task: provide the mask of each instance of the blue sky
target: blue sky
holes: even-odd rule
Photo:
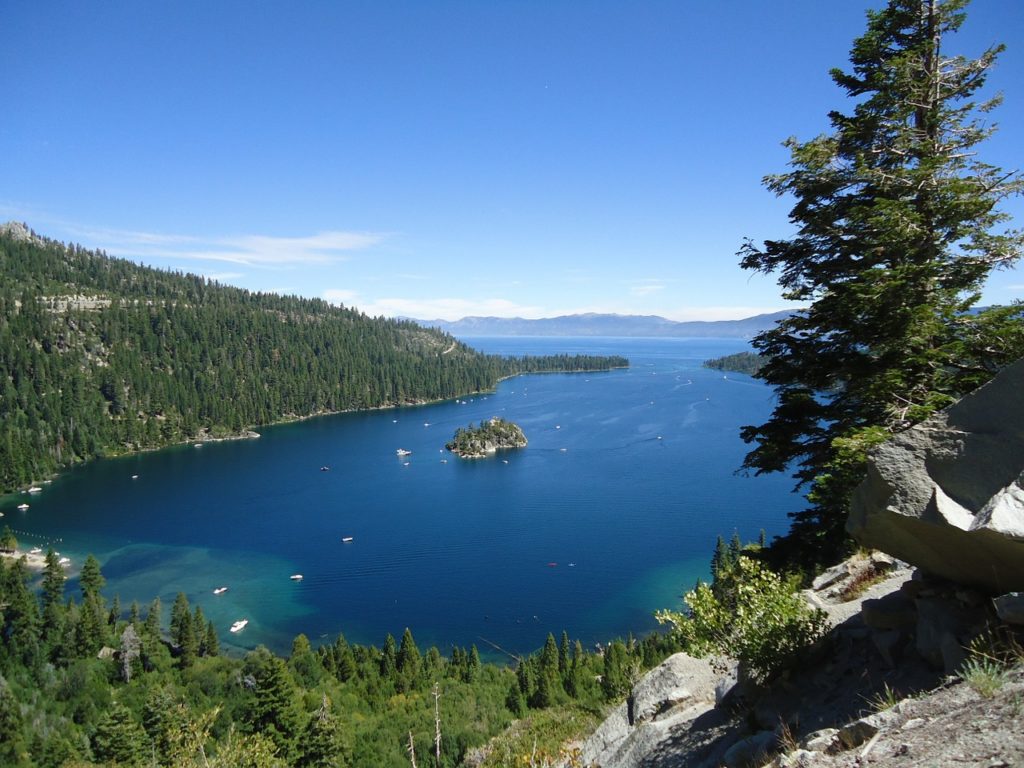
[[[161,267],[194,272],[240,287],[328,298],[376,315],[455,319],[468,315],[540,317],[585,311],[654,314],[680,320],[737,318],[786,306],[773,279],[741,271],[735,254],[744,239],[787,236],[789,201],[775,198],[759,183],[763,175],[784,170],[788,157],[780,143],[790,134],[805,139],[827,129],[827,111],[850,107],[828,77],[829,67],[845,66],[851,41],[864,30],[864,11],[881,0],[654,0],[647,2],[539,0],[408,0],[404,2],[21,2],[0,0],[0,89],[6,106],[0,124],[0,220],[19,219],[45,235]],[[1020,169],[1024,139],[1024,1],[974,0],[964,30],[947,41],[947,51],[972,55],[999,41],[1008,45],[988,83],[1007,100],[994,116],[1002,128],[982,149],[983,159],[1007,169]],[[984,303],[1005,303],[1024,294],[1024,269],[995,273],[985,290]],[[1018,199],[1003,206],[1024,227],[1024,204]]]

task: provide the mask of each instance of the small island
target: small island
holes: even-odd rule
[[[518,425],[495,416],[476,427],[471,424],[467,427],[457,429],[453,439],[444,447],[463,458],[483,458],[501,449],[520,448],[527,446],[527,439]]]
[[[768,360],[765,356],[749,351],[743,351],[738,353],[727,355],[722,357],[705,360],[702,365],[707,368],[742,373],[755,376]]]

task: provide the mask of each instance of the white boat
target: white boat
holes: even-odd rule
[[[349,543],[353,541],[354,540],[352,536],[342,537],[342,542],[345,543]]]
[[[23,503],[19,505],[18,504],[17,509],[23,511],[29,509],[29,504],[25,503]]]
[[[70,558],[66,557],[61,557],[59,560],[59,564],[62,565],[69,565],[71,562]]]
[[[42,549],[37,547],[37,548],[30,549],[29,554],[37,555],[42,553]]]
[[[290,576],[290,579],[294,581],[300,581],[304,578],[302,574],[294,574]]]
[[[401,457],[411,455],[412,451],[401,448],[398,448],[396,451],[397,456]]]
[[[243,619],[234,622],[230,628],[230,632],[235,633],[239,632],[245,628],[248,623],[248,619]]]
[[[132,480],[138,479],[139,475],[137,474],[133,474],[131,477]]]
[[[228,586],[224,586],[213,589],[213,594],[218,595],[222,594],[228,590]]]
[[[30,493],[34,494],[37,493],[41,493],[43,489],[37,486],[33,486],[29,488],[28,487],[27,492]]]

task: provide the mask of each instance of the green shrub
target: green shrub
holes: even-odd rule
[[[961,678],[977,693],[984,698],[992,698],[1005,684],[1009,679],[1006,667],[992,658],[975,657],[966,662],[960,674]]]
[[[688,652],[696,656],[722,654],[740,661],[754,680],[763,681],[773,676],[793,660],[796,654],[820,638],[828,629],[825,612],[810,609],[785,580],[755,560],[742,556],[736,564],[732,577],[734,582],[726,595],[718,597],[710,586],[701,584],[683,597],[689,614],[665,610],[655,613],[659,622],[670,625],[679,636]]]

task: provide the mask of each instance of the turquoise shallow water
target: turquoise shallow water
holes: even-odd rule
[[[53,544],[78,565],[89,551],[100,558],[109,596],[146,605],[158,594],[168,608],[180,590],[218,625],[225,646],[242,650],[260,643],[284,653],[300,631],[317,644],[344,632],[349,641],[376,644],[410,626],[421,647],[477,644],[486,656],[493,643],[514,652],[530,651],[564,629],[587,644],[654,629],[653,610],[679,606],[679,594],[705,575],[716,534],[754,539],[763,527],[770,536],[787,529],[786,513],[800,506],[787,477],[748,478],[734,474],[747,448],[738,437],[739,426],[762,421],[772,409],[771,391],[748,377],[702,369],[701,360],[746,348],[741,340],[504,338],[466,340],[484,351],[508,354],[575,352],[624,354],[631,368],[607,373],[530,375],[503,381],[496,392],[427,406],[332,416],[259,429],[262,438],[175,448],[80,466],[45,486],[42,494],[7,496],[0,506],[23,546]],[[462,461],[442,449],[457,427],[495,415],[520,423],[530,442],[527,448],[486,460]],[[226,630],[238,618],[249,618],[247,629],[235,636]],[[32,506],[24,513],[14,508],[26,498]],[[399,459],[396,448],[413,451]]]

